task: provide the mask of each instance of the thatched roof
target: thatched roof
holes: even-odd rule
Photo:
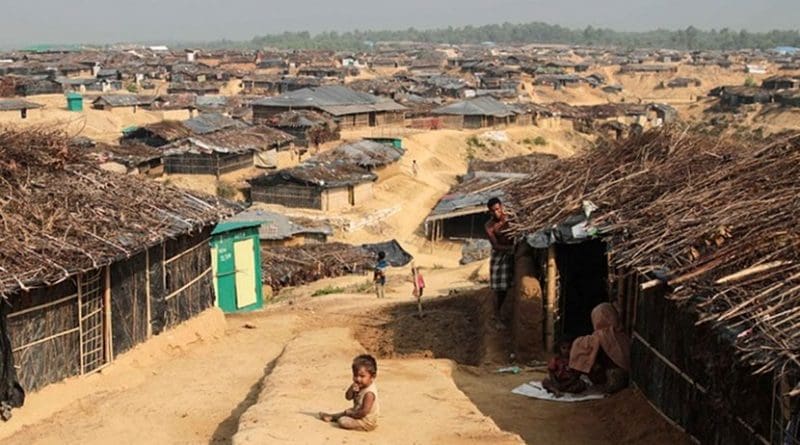
[[[214,198],[193,194],[137,176],[112,174],[99,169],[84,150],[70,146],[70,141],[65,135],[41,131],[14,131],[0,128],[0,172],[2,176],[0,208],[2,223],[0,230],[0,294],[7,294],[21,288],[58,282],[74,274],[102,266],[137,253],[168,238],[191,232],[214,223],[222,216],[233,213],[233,209]]]
[[[598,207],[589,220],[611,243],[610,259],[616,267],[631,268],[649,276],[661,277],[673,289],[669,297],[685,301],[699,314],[701,321],[714,323],[737,346],[743,360],[762,372],[780,368],[785,363],[800,369],[800,341],[794,327],[800,315],[800,234],[797,223],[800,212],[800,134],[780,135],[763,142],[713,138],[671,129],[650,132],[620,143],[608,141],[582,156],[557,161],[510,188],[518,217],[512,231],[519,236],[550,228],[582,210],[586,200]]]

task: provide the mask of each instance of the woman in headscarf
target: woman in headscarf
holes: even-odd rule
[[[630,370],[630,338],[625,332],[615,308],[609,303],[602,303],[592,310],[591,316],[594,332],[590,335],[577,338],[573,343],[570,353],[569,367],[587,375],[594,384],[602,386],[607,393],[614,393],[626,387]]]

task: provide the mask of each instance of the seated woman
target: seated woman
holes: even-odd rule
[[[592,383],[599,386],[607,393],[614,393],[623,389],[627,386],[630,369],[630,339],[624,330],[616,310],[610,303],[602,303],[592,310],[591,316],[594,332],[590,335],[577,338],[573,343],[570,353],[569,367],[588,376]]]

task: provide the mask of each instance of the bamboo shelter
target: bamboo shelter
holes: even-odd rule
[[[0,247],[0,291],[5,301],[2,320],[7,327],[10,348],[0,350],[5,357],[12,353],[20,384],[26,390],[33,390],[71,376],[88,374],[103,368],[123,352],[214,305],[209,246],[210,233],[219,218],[233,213],[233,207],[212,198],[195,195],[136,176],[116,175],[97,168],[85,152],[70,146],[68,137],[54,132],[0,130],[0,173],[2,177],[2,243]]]
[[[378,251],[383,251],[387,256],[387,261],[394,267],[404,266],[414,258],[404,250],[395,239],[383,243],[359,245],[340,243],[310,244],[299,246],[262,248],[262,263],[264,283],[270,285],[275,293],[286,287],[301,285],[325,278],[337,277],[352,274],[363,274],[372,270],[375,264]]]
[[[513,230],[544,264],[540,251],[564,244],[606,243],[607,285],[595,291],[614,303],[624,316],[632,338],[632,381],[661,413],[700,442],[713,444],[800,443],[792,429],[800,419],[797,406],[800,341],[797,332],[800,296],[800,232],[796,226],[800,211],[800,134],[775,135],[765,140],[718,139],[677,128],[652,131],[620,142],[605,141],[584,155],[559,161],[521,181],[511,189],[517,215]],[[548,277],[540,277],[553,298],[570,278],[560,275],[559,252],[547,262]],[[545,326],[553,326],[552,335],[560,336],[558,307],[549,308]]]

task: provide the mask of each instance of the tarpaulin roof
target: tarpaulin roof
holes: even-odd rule
[[[450,104],[432,111],[434,114],[453,115],[476,116],[486,116],[505,117],[515,115],[516,113],[515,109],[489,96],[482,96],[475,98],[457,102]]]

